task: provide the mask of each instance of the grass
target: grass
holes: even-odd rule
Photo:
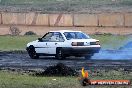
[[[0,73],[0,88],[58,88],[60,86],[61,88],[64,87],[65,87],[65,88],[69,86],[70,88],[70,86],[78,84],[79,86],[79,83],[78,83],[76,78],[74,77],[38,77],[30,76],[26,74],[27,75],[23,75],[15,73],[1,72]],[[57,80],[52,80],[55,79]]]
[[[27,43],[37,39],[37,38],[41,36],[0,36],[0,50],[6,51],[15,50],[25,50],[26,46]],[[125,36],[121,35],[117,36],[109,35],[91,35],[92,38],[95,38],[100,40],[101,45],[103,49],[117,49],[122,46],[129,41],[132,40],[132,37],[130,36]]]
[[[91,12],[91,10],[94,12],[102,11],[106,10],[105,11],[109,10],[110,11],[118,12],[127,10],[128,12],[130,8],[130,10],[131,12],[132,0],[0,0],[1,2],[0,1],[0,6],[2,6],[3,10],[6,11],[8,10],[21,12],[22,10],[22,12],[26,10],[27,11],[39,11],[47,13],[55,13],[62,12],[66,13],[73,12],[79,13],[83,12],[88,13],[86,12]],[[4,8],[3,6],[7,7],[9,8]]]
[[[42,77],[40,77],[32,76],[27,74],[21,75],[23,74],[19,74],[16,72],[10,72],[4,71],[0,71],[0,88],[83,88],[80,83],[78,79],[80,77],[44,77],[46,76]],[[98,72],[103,75],[95,75],[91,74],[89,78],[93,80],[98,79],[124,79],[128,80],[132,79],[132,73],[123,74],[125,73],[121,71],[117,71],[113,70],[108,72],[102,71]],[[102,87],[102,86],[100,87],[96,87],[99,88],[127,88],[127,86],[118,86],[114,87],[106,86]]]
[[[103,4],[101,5],[105,4],[108,5],[106,4],[111,4],[114,2],[111,0],[80,0],[82,1],[78,0],[1,0],[1,3],[6,4],[40,4],[55,3],[64,3],[79,4],[84,4],[91,5],[89,4],[96,5],[94,4],[98,5]],[[130,0],[119,0],[115,3],[122,3],[127,4],[130,3],[128,4],[132,3],[132,1]]]
[[[0,43],[1,47],[0,45],[0,50],[8,51],[13,50],[25,50],[26,46],[27,43],[31,41],[35,40],[39,37],[37,36],[0,36]]]
[[[118,49],[127,43],[131,41],[132,41],[132,37],[130,34],[129,36],[123,35],[117,35],[119,36],[115,35],[92,35],[92,39],[93,38],[100,40],[101,45],[103,49]]]

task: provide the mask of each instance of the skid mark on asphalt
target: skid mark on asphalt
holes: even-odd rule
[[[6,54],[1,56],[0,59],[0,68],[5,67],[23,68],[47,68],[45,67],[56,65],[58,63],[63,63],[67,65],[67,66],[74,67],[76,69],[81,69],[83,67],[87,68],[92,67],[96,67],[94,68],[101,67],[111,67],[109,68],[116,67],[122,67],[120,66],[129,68],[131,67],[132,69],[132,58],[130,59],[131,55],[130,57],[126,59],[120,58],[112,58],[119,55],[115,54],[117,53],[113,53],[116,51],[112,51],[108,50],[106,51],[100,51],[102,52],[92,57],[92,59],[88,60],[90,59],[78,58],[68,58],[64,60],[58,60],[52,57],[46,57],[42,57],[39,59],[29,59],[31,58],[27,55],[29,54],[14,54],[16,53],[10,54]],[[105,54],[101,54],[104,52],[109,54],[110,55]]]

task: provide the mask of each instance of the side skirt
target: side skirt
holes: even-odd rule
[[[36,53],[40,56],[55,56],[57,54],[52,54],[40,53]]]

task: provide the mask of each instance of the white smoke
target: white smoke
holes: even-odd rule
[[[112,60],[132,60],[132,49],[131,51],[129,50],[101,50],[100,52],[94,55],[91,59],[99,59]]]

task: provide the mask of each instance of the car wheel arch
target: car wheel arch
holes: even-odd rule
[[[56,50],[56,56],[54,56],[58,59],[64,59],[65,57],[63,53],[63,49],[62,51],[63,48],[61,47],[57,47]],[[58,54],[60,50],[61,52],[61,57],[58,57]]]
[[[30,55],[29,55],[32,59],[36,59],[39,58],[39,55],[36,53],[35,48],[33,45],[30,45],[28,49],[29,50],[27,50]],[[34,53],[35,54],[32,53],[33,51]],[[32,56],[32,54],[33,54],[33,55]]]
[[[32,45],[31,45],[27,47],[28,49],[28,50],[32,48],[33,49],[34,47],[34,49],[36,48]]]

